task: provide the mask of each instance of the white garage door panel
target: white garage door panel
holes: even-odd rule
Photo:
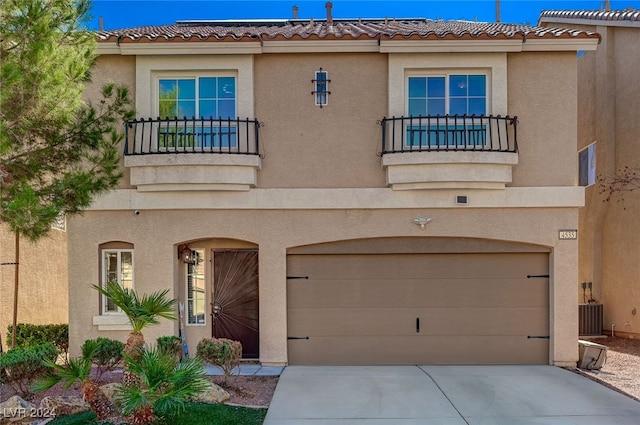
[[[507,253],[475,254],[392,254],[288,255],[287,276],[308,276],[308,279],[289,279],[287,285],[289,353],[289,364],[547,364],[549,355],[549,310],[549,281],[545,278],[527,278],[527,275],[547,275],[549,258],[547,253]],[[419,333],[416,328],[416,318],[420,318]]]

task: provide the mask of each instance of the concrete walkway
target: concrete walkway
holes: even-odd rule
[[[321,366],[289,366],[283,371],[263,425],[383,425],[485,425],[489,424],[512,425],[536,424],[555,425],[640,425],[640,403],[575,373],[553,366],[370,366],[343,367]]]
[[[285,367],[269,366],[263,366],[260,364],[241,364],[240,367],[235,367],[232,371],[232,375],[265,376],[279,376]],[[223,371],[218,367],[207,365],[205,368],[206,374],[213,376],[223,375]]]

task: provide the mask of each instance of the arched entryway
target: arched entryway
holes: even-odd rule
[[[184,329],[190,353],[194,352],[199,341],[204,338],[225,338],[240,341],[243,347],[243,358],[256,360],[259,356],[259,270],[257,245],[249,242],[229,239],[213,238],[200,240],[186,241],[178,246],[178,252],[184,251],[186,246],[191,254],[185,261],[185,255],[180,255],[179,275],[179,300],[185,306],[181,325]]]

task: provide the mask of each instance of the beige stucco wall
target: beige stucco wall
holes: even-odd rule
[[[71,234],[83,235],[70,246],[70,256],[93,252],[97,255],[99,243],[118,240],[133,243],[135,248],[135,286],[141,292],[169,288],[175,297],[181,268],[176,257],[176,246],[183,242],[213,238],[229,238],[258,244],[260,268],[260,358],[263,363],[286,363],[286,252],[288,248],[316,243],[359,238],[404,236],[413,237],[472,237],[525,242],[549,247],[554,251],[551,266],[551,318],[552,334],[550,359],[553,363],[568,365],[576,361],[577,347],[574,343],[577,326],[577,310],[574,293],[577,265],[576,241],[558,241],[557,228],[576,228],[577,212],[574,208],[524,209],[457,209],[337,210],[163,210],[148,210],[135,215],[128,211],[93,211],[69,221]],[[70,263],[70,274],[73,278],[70,308],[76,313],[71,328],[72,350],[77,350],[83,340],[98,335],[92,323],[92,317],[98,314],[98,295],[89,285],[98,280],[99,268],[98,262]],[[177,333],[176,324],[163,320],[161,324],[144,331],[148,342],[160,335]],[[417,215],[426,215],[434,220],[424,231],[411,222]],[[190,352],[194,350],[203,330],[189,331]],[[126,339],[127,331],[103,331],[99,335]]]
[[[640,210],[640,193],[636,192],[625,194],[623,202],[610,201],[608,206],[606,216],[602,223],[602,298],[605,314],[605,327],[610,330],[613,323],[616,334],[628,333],[640,338],[640,318],[632,313],[632,309],[640,304],[640,266],[636,254],[640,240],[640,223],[637,219],[637,215]],[[606,172],[614,172],[627,166],[634,168],[640,167],[640,146],[638,139],[640,132],[640,81],[637,76],[640,65],[640,57],[637,53],[640,45],[640,28],[609,28],[607,30],[607,40],[610,50],[608,58],[612,62],[607,69],[606,79],[611,81],[614,98],[613,110],[615,114],[608,128],[614,130],[610,133],[615,146],[612,155],[615,160],[613,164],[608,160],[604,165]],[[598,75],[603,71],[599,67]],[[597,172],[604,172],[600,167]]]
[[[262,152],[264,156],[258,178],[258,187],[273,187],[385,187],[385,175],[377,155],[380,150],[380,126],[376,124],[387,112],[387,55],[362,53],[358,54],[318,54],[260,55],[255,57],[256,117],[266,125],[261,131]],[[320,68],[328,72],[329,88],[328,105],[321,108],[315,105],[315,98],[311,93],[314,89],[313,79]]]
[[[18,313],[17,319],[18,323],[51,324],[68,323],[67,250],[67,232],[53,229],[48,237],[42,239],[34,244],[21,237],[19,245],[20,254],[19,263]],[[7,337],[7,326],[11,324],[13,320],[15,265],[2,265],[0,269],[0,337],[5,350],[11,342]],[[3,224],[0,228],[0,262],[15,262],[15,235]]]
[[[596,171],[599,176],[611,175],[626,166],[640,167],[640,146],[637,141],[640,130],[640,83],[638,76],[640,57],[636,54],[640,40],[640,28],[610,26],[562,25],[582,30],[597,31],[603,39],[595,52],[587,52],[578,59],[578,149],[596,142]],[[579,282],[593,282],[593,293],[596,300],[604,304],[604,328],[610,333],[613,326],[615,334],[640,338],[640,319],[631,312],[638,307],[640,268],[635,254],[639,241],[640,223],[637,219],[637,212],[640,208],[640,195],[634,192],[625,194],[623,203],[616,198],[604,203],[605,194],[601,193],[601,186],[597,183],[585,189],[585,208],[580,210]],[[582,288],[577,286],[578,302],[583,302]]]
[[[577,101],[575,95],[577,88],[577,77],[575,52],[531,52],[531,53],[508,54],[508,109],[510,115],[518,115],[518,133],[519,165],[513,169],[513,182],[510,186],[560,186],[577,184],[576,128],[577,116]]]

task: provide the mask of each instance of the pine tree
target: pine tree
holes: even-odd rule
[[[128,90],[111,82],[102,88],[103,99],[96,104],[85,103],[82,97],[84,86],[90,79],[90,72],[95,60],[95,35],[83,26],[90,7],[89,0],[1,0],[0,8],[0,219],[16,236],[16,249],[21,236],[35,242],[48,234],[53,223],[63,214],[74,214],[89,206],[93,197],[116,186],[121,176],[119,149],[125,120],[133,117]],[[16,258],[16,297],[19,258]]]

